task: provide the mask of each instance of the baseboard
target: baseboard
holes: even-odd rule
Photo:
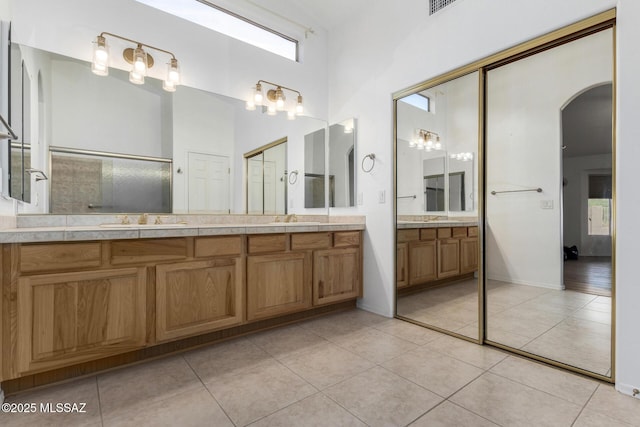
[[[564,290],[564,286],[561,286],[549,283],[535,282],[519,280],[515,280],[511,278],[506,277],[502,277],[496,276],[490,277],[486,276],[488,280],[492,280],[510,283],[519,285],[532,286],[550,289],[557,290]]]
[[[640,386],[634,386],[626,384],[623,384],[616,382],[615,387],[616,390],[621,393],[635,398],[640,400]],[[635,394],[634,396],[634,392],[635,390]]]
[[[392,316],[395,314],[386,312],[377,307],[370,306],[361,302],[361,300],[358,300],[357,305],[358,308],[382,316],[389,318],[394,317]]]

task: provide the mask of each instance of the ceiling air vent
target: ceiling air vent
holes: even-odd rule
[[[430,0],[430,15],[431,15],[451,4],[456,0]]]

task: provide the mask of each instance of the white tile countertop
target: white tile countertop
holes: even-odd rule
[[[28,215],[16,217],[16,224],[0,229],[0,243],[18,243],[60,241],[106,240],[195,236],[247,234],[286,233],[356,230],[365,230],[365,216],[297,216],[297,222],[275,222],[282,221],[283,217],[242,215],[161,215],[163,224],[154,224],[157,215],[149,215],[148,224],[138,224],[138,215],[128,215],[131,224],[121,224],[121,215]]]

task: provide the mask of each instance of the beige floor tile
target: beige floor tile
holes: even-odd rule
[[[487,372],[453,396],[449,400],[483,417],[503,426],[570,426],[579,414],[581,407],[527,386]]]
[[[319,344],[327,344],[327,340],[297,325],[292,325],[274,329],[249,336],[248,340],[256,345],[277,359],[294,355],[300,352],[303,352],[312,347]]]
[[[277,411],[285,407],[317,392],[315,388],[273,358],[246,367],[242,372],[238,371],[209,378],[205,381],[205,385],[226,413],[236,425],[245,425]]]
[[[595,310],[589,309],[586,307],[581,309],[580,309],[573,313],[572,317],[591,321],[601,323],[608,325],[611,325],[612,319],[611,312],[606,312]]]
[[[174,356],[133,366],[107,373],[98,376],[98,384],[102,413],[104,418],[114,418],[123,413],[134,411],[139,408],[170,399],[178,394],[204,388],[201,382],[182,356]]]
[[[403,426],[409,423],[439,403],[443,399],[431,392],[381,367],[376,367],[352,378],[326,389],[324,393],[337,402],[370,426]]]
[[[352,333],[363,331],[369,328],[373,324],[381,323],[385,318],[371,314],[375,318],[380,318],[378,322],[372,322],[370,317],[356,315],[349,311],[309,320],[299,324],[299,326],[317,335],[329,340]]]
[[[190,351],[184,354],[185,359],[201,379],[205,380],[211,377],[232,372],[238,372],[242,373],[246,368],[254,365],[259,362],[272,359],[269,354],[245,338],[241,338],[230,341],[211,345],[203,348]]]
[[[549,289],[531,286],[510,284],[503,282],[501,286],[489,287],[487,291],[487,302],[499,304],[511,307],[518,304],[528,301],[550,292]]]
[[[508,356],[506,353],[484,346],[448,336],[444,336],[424,346],[430,349],[447,355],[467,363],[482,369],[488,369]]]
[[[438,315],[438,314],[427,308],[428,309],[423,309],[413,312],[410,316],[406,316],[418,322],[433,326],[450,331],[456,331],[468,325],[468,323]]]
[[[305,352],[299,353],[291,357],[284,358],[280,361],[294,372],[318,388],[322,389],[342,381],[373,367],[373,363],[338,346],[332,343],[325,345],[319,345]]]
[[[632,424],[625,423],[607,416],[594,411],[588,409],[584,409],[572,427],[631,427]]]
[[[598,297],[597,299],[591,302],[584,306],[585,310],[586,309],[607,313],[611,313],[611,298],[607,297]]]
[[[9,413],[0,412],[0,425],[4,427],[25,426],[88,426],[101,425],[101,419],[97,385],[95,376],[64,384],[56,385],[38,390],[30,391],[7,397],[4,403],[29,404],[36,403],[36,412],[30,413]],[[47,405],[49,402],[54,406],[59,403],[77,403],[76,409],[87,411],[80,413],[57,413],[41,411],[41,404]]]
[[[416,325],[409,322],[397,319],[389,319],[374,326],[374,328],[383,332],[397,337],[413,343],[417,345],[423,345],[436,339],[437,339],[443,335],[441,333]]]
[[[473,339],[478,341],[479,337],[479,331],[478,324],[479,323],[475,322],[461,328],[457,330],[452,331],[457,333]]]
[[[562,305],[570,307],[580,308],[593,301],[596,300],[597,296],[589,294],[568,290],[554,290],[537,297],[535,301],[543,304],[558,305]]]
[[[586,406],[585,409],[607,416],[621,422],[625,422],[632,425],[640,426],[640,399],[636,399],[630,396],[625,395],[616,391],[613,386],[601,384],[596,391],[591,399]]]
[[[291,405],[273,414],[259,420],[251,424],[251,427],[289,427],[294,426],[317,427],[367,427],[364,423],[332,400],[321,393],[316,394]]]
[[[171,427],[175,426],[188,427],[210,426],[223,427],[234,427],[232,423],[209,392],[202,388],[175,395],[170,399],[160,402],[154,402],[148,405],[140,404],[133,410],[123,413],[114,418],[104,417],[104,427],[142,427],[146,426],[153,427]]]
[[[493,330],[499,330],[508,334],[507,336],[512,335],[529,338],[529,340],[536,338],[550,329],[555,325],[546,321],[540,322],[520,316],[511,309],[507,311],[487,317],[487,329],[489,336]],[[503,344],[512,345],[509,341]],[[560,317],[557,321],[559,322],[563,319]]]
[[[491,372],[495,374],[534,388],[564,399],[575,404],[584,406],[598,386],[598,382],[575,375],[561,370],[523,359],[518,357],[510,356],[492,368]]]
[[[488,427],[497,426],[497,424],[491,422],[463,408],[448,401],[445,401],[436,407],[410,425],[412,427],[442,427],[461,426]]]
[[[379,364],[418,348],[417,345],[403,339],[385,333],[376,329],[369,329],[362,332],[350,334],[344,336],[333,340],[335,344],[374,363]]]
[[[387,362],[381,365],[399,375],[443,397],[449,396],[482,374],[483,370],[438,352],[423,347]]]
[[[522,349],[529,352],[593,372],[604,375],[609,371],[611,365],[610,334],[611,326],[586,320],[568,318],[560,324],[546,332],[526,345]]]

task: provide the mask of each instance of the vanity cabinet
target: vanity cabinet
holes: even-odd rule
[[[19,278],[17,285],[17,371],[21,373],[49,369],[119,353],[144,347],[146,335],[146,268],[123,268],[95,271],[34,275]]]
[[[314,250],[313,269],[313,306],[325,305],[356,298],[362,295],[362,261],[361,234],[358,230],[348,232],[336,232],[324,242],[325,249]]]
[[[443,281],[454,280],[460,276],[476,271],[478,267],[478,248],[477,227],[450,227],[411,229],[401,229],[397,231],[396,285],[398,289],[419,285],[440,285]]]
[[[240,257],[235,257],[157,265],[156,270],[156,340],[163,341],[208,332],[241,324],[243,320],[243,306],[242,263]]]

